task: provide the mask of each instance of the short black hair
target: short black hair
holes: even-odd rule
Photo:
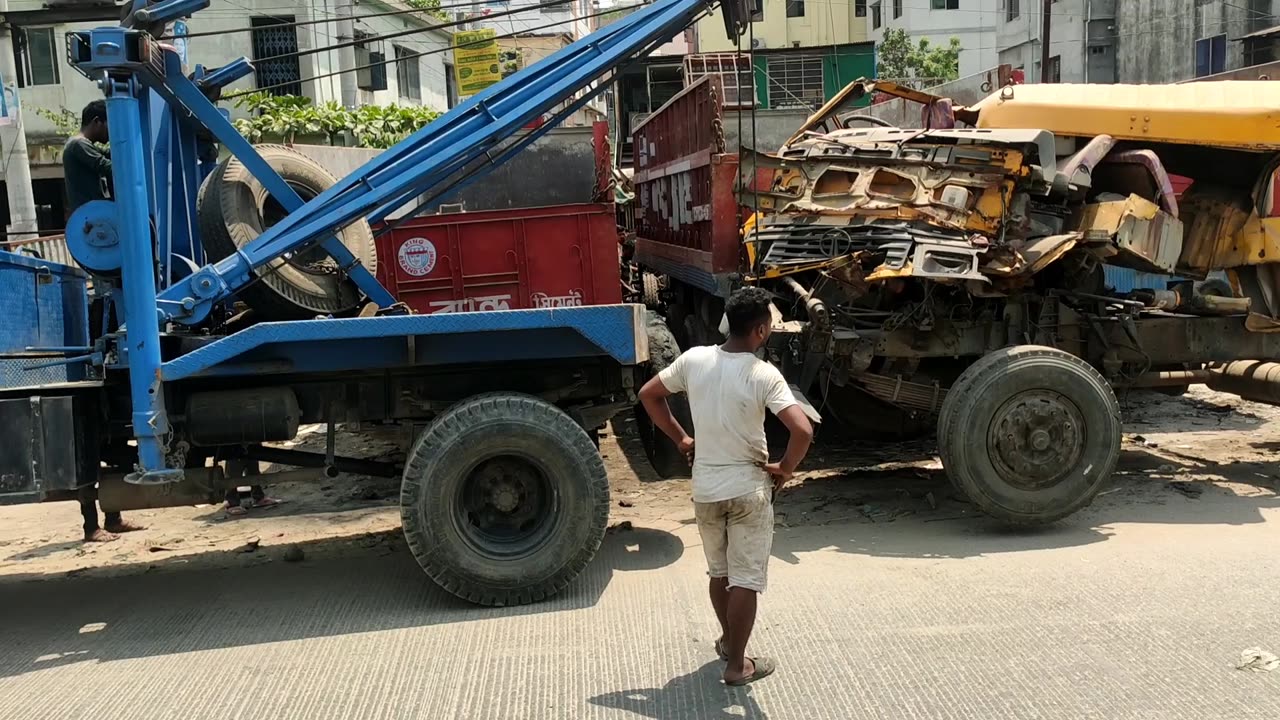
[[[726,303],[725,310],[731,336],[743,337],[748,335],[763,322],[772,322],[772,316],[770,308],[771,296],[761,288],[747,287],[735,291]]]
[[[81,127],[87,127],[95,120],[101,120],[107,123],[107,113],[105,100],[98,99],[91,102],[86,105],[82,112],[82,123]]]

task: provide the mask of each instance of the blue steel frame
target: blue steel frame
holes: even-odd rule
[[[162,323],[196,325],[205,321],[215,306],[255,279],[254,271],[277,258],[319,244],[371,301],[387,308],[395,299],[334,235],[362,217],[378,218],[424,194],[461,187],[527,145],[551,127],[550,123],[492,155],[521,128],[637,54],[651,50],[685,28],[710,6],[709,0],[658,0],[476,95],[305,203],[242,137],[209,97],[217,97],[222,87],[252,71],[243,59],[208,74],[198,68],[192,80],[185,75],[178,55],[141,30],[109,27],[67,34],[70,64],[100,85],[106,96],[112,140],[117,230],[121,251],[125,338],[118,346],[129,371],[139,466],[130,479],[135,482],[166,482],[181,478],[181,471],[165,467],[165,452],[170,429],[164,403],[163,379],[188,376],[178,369],[197,363],[195,356],[161,364],[159,337]],[[212,265],[204,265],[194,220],[196,187],[208,170],[196,137],[206,130],[235,156],[291,214],[235,254]],[[298,336],[320,341],[348,323],[367,323],[353,338],[429,334],[430,318],[413,318],[393,323],[373,319],[287,323]],[[135,13],[139,26],[178,20],[208,6],[210,0],[161,0]],[[740,34],[747,16],[744,0],[723,0],[726,28]],[[249,342],[237,334],[190,354],[207,356],[214,345]],[[567,321],[565,312],[544,317]],[[160,256],[153,254],[153,226]],[[589,98],[585,94],[571,104],[578,107]],[[460,182],[463,172],[475,174]]]

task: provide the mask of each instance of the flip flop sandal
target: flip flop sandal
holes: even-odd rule
[[[231,507],[225,508],[225,514],[229,517],[241,517],[247,515],[247,509],[242,506]]]
[[[721,637],[715,641],[714,646],[715,651],[719,657],[720,660],[727,662],[729,658],[725,649],[724,648],[724,639]]]
[[[278,506],[284,504],[286,500],[268,497],[263,499],[262,501],[256,501],[252,503],[253,508],[258,509],[270,509]]]
[[[770,659],[766,657],[751,658],[755,671],[750,675],[734,681],[725,681],[726,685],[731,686],[744,686],[762,679],[772,674],[776,669],[776,664]]]

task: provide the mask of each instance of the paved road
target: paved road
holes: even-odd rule
[[[1280,674],[1236,671],[1240,651],[1257,644],[1280,654],[1280,513],[1273,493],[1239,498],[1213,485],[1196,500],[1174,493],[1152,504],[1109,498],[1071,523],[1027,535],[994,529],[981,519],[906,518],[890,523],[853,522],[779,529],[774,570],[753,647],[781,661],[778,675],[749,689],[724,689],[710,649],[714,622],[704,600],[701,553],[691,528],[677,523],[613,534],[588,574],[564,598],[532,607],[484,610],[460,604],[429,585],[406,553],[393,540],[339,554],[312,545],[306,562],[207,570],[173,561],[141,576],[0,580],[0,718],[302,718],[874,718],[1280,718]]]

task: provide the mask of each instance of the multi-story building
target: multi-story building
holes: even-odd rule
[[[866,20],[869,36],[878,46],[889,29],[904,29],[913,42],[926,38],[934,46],[947,47],[952,37],[960,40],[959,77],[967,77],[996,67],[998,54],[996,35],[999,24],[1001,3],[1010,0],[870,0]]]
[[[1044,4],[1036,0],[1002,0],[997,25],[998,62],[1023,71],[1027,82],[1039,82],[1046,78],[1049,82],[1076,83],[1113,83],[1117,81],[1115,67],[1116,49],[1113,29],[1115,22],[1115,0],[1055,0],[1051,5],[1048,72],[1046,77],[1041,68]]]
[[[1230,72],[1280,59],[1276,44],[1280,34],[1280,2],[1269,0],[1119,0],[1115,34],[1119,49],[1118,73],[1122,82],[1157,83],[1176,82]]]
[[[336,20],[335,0],[213,0],[210,6],[185,22],[187,34],[201,36],[172,42],[185,48],[188,63],[216,67],[243,56],[255,61],[255,73],[231,86],[230,91],[258,88],[270,93],[306,96],[317,102],[342,101],[340,52],[327,48],[341,42],[335,21],[298,25],[292,23]],[[62,221],[62,143],[77,123],[81,108],[103,95],[94,83],[66,65],[66,32],[119,21],[120,12],[113,0],[9,0],[6,18],[13,40],[18,77],[3,79],[18,86],[40,227],[60,228]],[[354,39],[367,38],[355,51],[358,104],[418,104],[444,112],[456,101],[451,64],[451,33],[432,27],[441,23],[439,16],[417,11],[392,16],[384,13],[412,9],[399,0],[361,0],[354,8]],[[232,116],[243,116],[246,110],[232,107]]]
[[[507,72],[517,72],[522,68],[533,64],[573,42],[591,33],[598,25],[605,11],[596,0],[490,0],[477,4],[476,9],[467,8],[462,14],[469,19],[472,27],[493,29],[497,34],[504,53],[504,67]],[[606,104],[602,99],[593,99],[588,105],[576,112],[564,122],[568,125],[586,125],[605,116]]]
[[[721,11],[717,9],[698,22],[696,36],[697,55],[685,60],[686,81],[704,74],[718,74],[724,77],[727,98],[733,105],[763,109],[815,109],[854,79],[875,74],[873,45],[868,41],[867,6],[865,0],[842,2],[830,0],[755,0],[755,11],[747,34],[734,42],[726,37]]]

